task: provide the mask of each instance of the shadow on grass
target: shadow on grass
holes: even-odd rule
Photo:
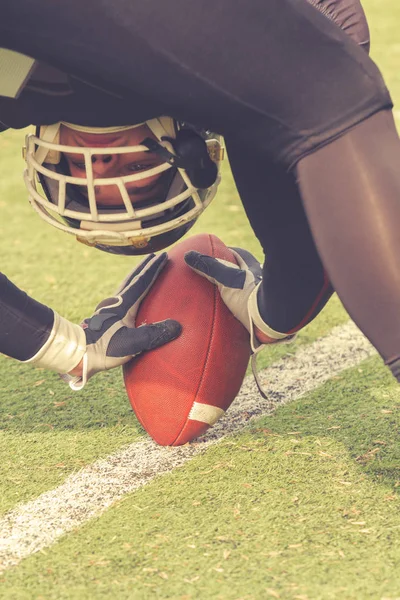
[[[1,359],[2,376],[0,386],[0,430],[5,431],[36,432],[97,429],[121,425],[131,428],[133,434],[143,431],[134,414],[125,391],[121,370],[117,369],[97,375],[82,392],[74,392],[54,374],[44,370],[35,369],[11,360]]]
[[[399,443],[400,421],[400,388],[389,372],[383,367],[380,358],[374,358],[362,363],[359,367],[344,372],[305,397],[278,408],[272,415],[259,419],[255,425],[250,426],[249,430],[255,437],[275,434],[292,436],[298,431],[297,439],[318,438],[331,439],[342,444],[361,471],[376,481],[390,486],[400,492],[400,447]]]

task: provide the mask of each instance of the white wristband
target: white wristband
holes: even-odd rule
[[[250,323],[252,323],[261,331],[273,340],[282,340],[288,337],[289,334],[278,332],[269,327],[264,321],[261,316],[258,307],[257,297],[258,289],[262,282],[260,282],[254,289],[250,295],[248,301],[248,312]],[[251,327],[251,344],[253,352],[257,352],[261,348],[263,344],[257,340],[256,340],[254,332],[254,327]]]
[[[77,366],[82,359],[86,351],[86,337],[83,329],[78,325],[72,323],[54,312],[54,321],[52,330],[50,336],[42,347],[33,357],[28,360],[23,362],[32,364],[36,366],[50,369],[62,373],[67,373]]]
[[[83,357],[82,372],[82,376],[78,376],[67,374],[59,374],[62,380],[66,383],[68,383],[69,387],[74,391],[79,391],[83,389],[87,382],[88,366],[88,356],[86,351]]]

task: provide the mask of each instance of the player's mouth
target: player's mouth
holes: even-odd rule
[[[106,134],[100,134],[80,133],[74,137],[78,145],[81,146],[100,147],[104,147],[111,146],[115,147],[119,146],[123,146],[123,136],[114,133]]]

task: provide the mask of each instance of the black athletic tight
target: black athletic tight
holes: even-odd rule
[[[353,319],[379,351],[392,370],[396,378],[400,378],[400,143],[390,111],[383,111],[365,121],[346,135],[299,162],[297,172],[304,204],[319,252],[334,285],[344,305]]]

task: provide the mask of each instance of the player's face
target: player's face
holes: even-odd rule
[[[104,154],[94,155],[92,159],[94,177],[101,178],[108,178],[126,176],[154,168],[163,162],[158,156],[149,152],[138,153],[112,154],[112,147],[123,147],[140,145],[143,140],[148,137],[156,139],[147,125],[144,125],[114,133],[97,134],[80,132],[62,125],[60,131],[60,144],[78,147],[110,147],[110,154]],[[151,203],[152,199],[157,199],[162,193],[162,174],[158,174],[133,182],[127,183],[126,188],[133,204],[146,203]],[[118,206],[123,204],[118,187],[113,185],[103,186],[95,187],[97,204],[101,206]],[[64,153],[72,177],[86,178],[86,173],[84,157],[78,154]]]

